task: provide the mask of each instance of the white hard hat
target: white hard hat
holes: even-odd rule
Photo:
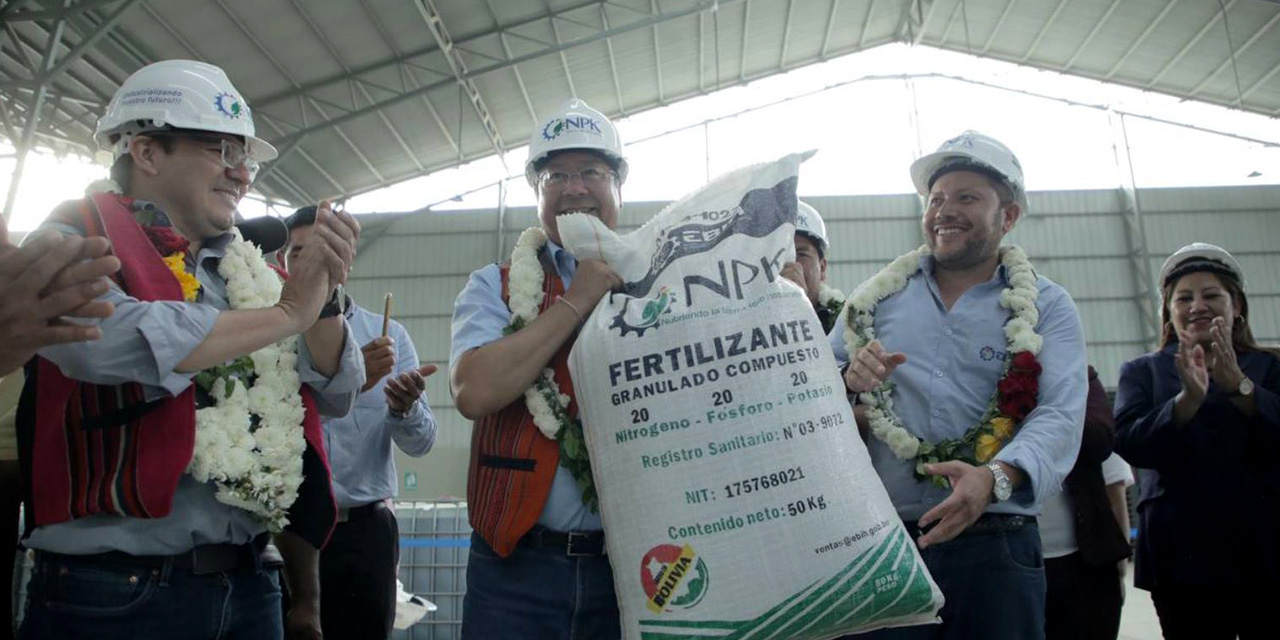
[[[920,195],[927,196],[933,180],[939,170],[952,163],[977,165],[993,172],[1003,180],[1013,193],[1015,200],[1020,206],[1024,214],[1029,211],[1022,168],[1015,154],[1006,146],[994,138],[972,130],[968,130],[957,136],[946,141],[933,153],[922,157],[911,164],[910,171],[913,182]]]
[[[823,255],[827,252],[829,244],[825,224],[822,218],[814,207],[802,201],[798,201],[797,213],[795,226],[796,232],[808,236],[819,244],[819,248]]]
[[[261,163],[276,158],[277,152],[273,146],[256,136],[251,110],[221,68],[210,64],[188,60],[167,60],[148,65],[130,75],[114,95],[103,116],[99,119],[94,138],[101,147],[112,149],[115,158],[127,153],[129,142],[134,135],[167,128],[186,129],[225,133],[244,137],[248,155]]]
[[[1242,291],[1245,287],[1245,280],[1243,272],[1239,264],[1230,253],[1218,246],[1201,242],[1196,242],[1180,248],[1167,258],[1161,267],[1157,285],[1162,288],[1170,278],[1191,271],[1210,270],[1227,272],[1234,276],[1239,283]]]
[[[623,146],[616,128],[606,116],[575,97],[566,102],[532,134],[529,147],[529,154],[526,166],[526,176],[530,185],[536,188],[537,176],[535,166],[554,152],[564,150],[595,150],[606,156],[614,165],[620,183],[625,182],[628,170],[628,165],[623,153]]]

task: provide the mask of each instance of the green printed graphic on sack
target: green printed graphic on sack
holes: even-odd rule
[[[903,527],[861,440],[830,345],[805,294],[780,273],[794,259],[799,154],[724,175],[667,208],[635,231],[620,236],[595,216],[577,213],[556,218],[564,248],[580,260],[601,259],[613,269],[623,284],[601,300],[583,323],[567,359],[611,558],[627,568],[613,572],[623,639],[722,638],[820,640],[873,629],[934,622],[944,601]]]
[[[875,547],[864,552],[830,578],[813,582],[758,616],[745,620],[668,620],[652,618],[639,620],[642,640],[703,640],[710,638],[729,640],[766,640],[771,639],[802,640],[832,637],[847,629],[882,620],[926,614],[934,607],[932,590],[911,549],[912,542],[901,528],[894,528],[892,534]]]

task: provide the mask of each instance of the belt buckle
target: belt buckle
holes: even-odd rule
[[[589,551],[576,551],[577,547],[588,544],[591,538],[591,534],[586,532],[570,531],[567,534],[566,556],[571,557],[593,557],[599,555],[599,552]]]
[[[349,520],[350,510],[347,508],[338,508],[337,513],[337,523],[344,523]]]
[[[191,560],[191,572],[196,575],[204,575],[228,571],[235,568],[238,563],[238,550],[228,548],[222,545],[202,545],[194,547],[189,553]]]

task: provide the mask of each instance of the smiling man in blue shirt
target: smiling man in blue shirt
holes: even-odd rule
[[[1041,367],[1035,404],[1012,436],[976,441],[976,465],[954,458],[923,466],[924,474],[947,480],[939,485],[915,475],[917,459],[906,452],[899,439],[892,448],[873,433],[867,440],[872,461],[906,527],[918,541],[923,558],[946,598],[941,625],[879,631],[858,638],[1032,639],[1044,637],[1045,579],[1036,519],[1043,499],[1058,489],[1075,462],[1080,445],[1087,388],[1085,343],[1079,316],[1067,291],[1041,275],[1022,284],[1036,291],[1035,307],[1021,313],[1043,342],[1037,357]],[[854,353],[844,379],[851,393],[866,393],[887,380],[893,384],[893,407],[908,435],[930,445],[961,437],[982,420],[1013,352],[1005,329],[1017,329],[1001,300],[1017,294],[1009,266],[1002,264],[1001,241],[1025,211],[1027,203],[1020,164],[1004,144],[976,132],[966,132],[912,165],[913,180],[926,201],[922,225],[928,250],[900,290],[888,294],[874,308],[874,339]],[[844,316],[830,336],[838,361],[849,364]],[[867,430],[866,407],[856,407],[860,429]]]
[[[438,369],[435,364],[420,365],[411,338],[400,322],[389,321],[387,336],[382,336],[382,317],[348,301],[343,312],[364,357],[366,378],[353,410],[347,416],[323,420],[325,443],[329,454],[334,495],[339,509],[339,521],[320,558],[321,618],[325,640],[376,640],[390,637],[396,604],[396,569],[399,557],[398,527],[395,514],[386,502],[398,494],[397,472],[392,451],[392,442],[410,457],[425,457],[434,443],[437,425],[424,393],[427,378]],[[287,220],[291,242],[276,255],[285,268],[311,239],[317,207],[301,207]]]

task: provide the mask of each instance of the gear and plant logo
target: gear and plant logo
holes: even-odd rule
[[[541,132],[542,138],[547,141],[554,140],[564,133],[575,131],[580,131],[592,133],[598,136],[603,134],[600,123],[594,119],[584,115],[574,115],[561,118],[553,118],[546,123]]]
[[[670,313],[672,309],[671,304],[677,300],[666,285],[660,287],[656,296],[649,298],[630,298],[624,301],[622,307],[611,323],[610,328],[616,328],[620,330],[620,336],[625,336],[630,332],[634,332],[637,336],[641,336],[649,329],[656,328],[660,324],[662,316]],[[632,302],[637,305],[633,309]]]
[[[698,605],[704,598],[709,587],[709,572],[705,562],[690,545],[676,545],[666,544],[653,547],[641,558],[640,577],[647,601],[646,607],[655,614],[674,609],[689,609]]]
[[[214,105],[218,111],[228,118],[237,119],[244,115],[244,108],[241,102],[237,96],[228,92],[223,92],[214,97]]]

